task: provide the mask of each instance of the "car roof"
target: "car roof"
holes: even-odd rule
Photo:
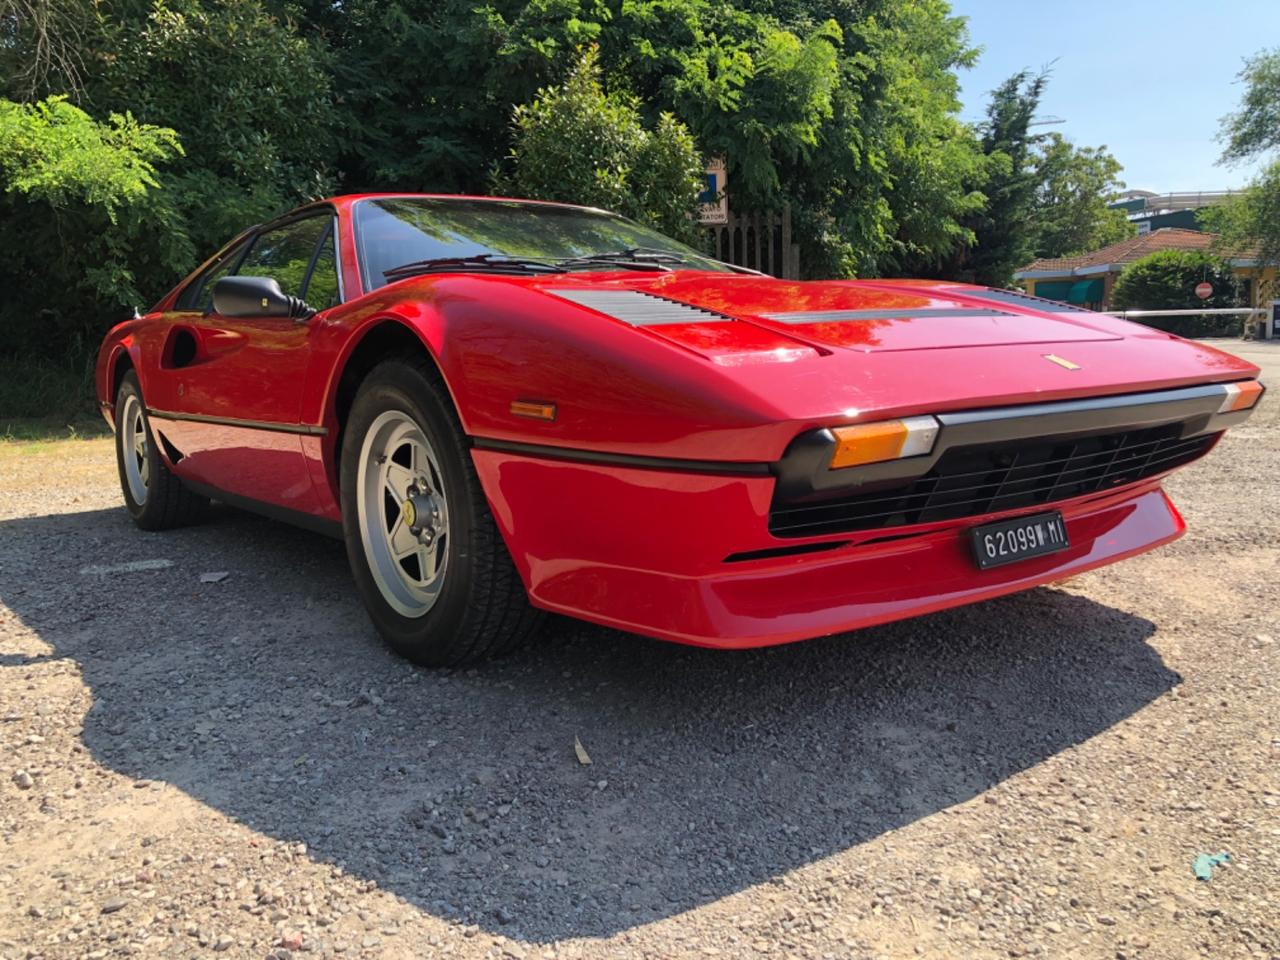
[[[518,203],[581,210],[589,212],[607,214],[611,212],[598,208],[561,202],[515,197],[480,195],[403,192],[368,192],[362,193],[343,194],[317,200],[296,209],[301,210],[317,206],[330,205],[338,207],[349,207],[358,201],[385,199],[417,199],[471,201],[502,203]]]

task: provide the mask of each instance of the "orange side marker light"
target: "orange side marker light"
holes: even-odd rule
[[[535,401],[513,400],[509,408],[511,414],[525,418],[547,421],[555,421],[557,410],[555,403]]]
[[[1219,409],[1219,413],[1233,412],[1252,408],[1257,402],[1263,391],[1263,386],[1258,380],[1225,384],[1226,396]]]

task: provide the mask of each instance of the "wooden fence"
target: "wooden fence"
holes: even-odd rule
[[[742,214],[730,213],[726,224],[708,227],[708,231],[712,245],[712,255],[725,262],[758,270],[779,278],[798,279],[800,274],[799,246],[792,242],[790,207],[785,205],[780,211]]]

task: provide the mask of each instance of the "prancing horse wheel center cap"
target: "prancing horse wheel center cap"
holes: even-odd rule
[[[401,506],[401,514],[405,525],[415,532],[433,532],[435,509],[431,496],[415,495],[406,499]]]

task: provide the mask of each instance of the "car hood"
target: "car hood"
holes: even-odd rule
[[[890,415],[1158,389],[1254,376],[1257,368],[1219,350],[1113,317],[1042,300],[1013,291],[933,281],[789,281],[760,276],[675,272],[548,277],[536,283],[545,292],[634,327],[638,334],[667,341],[721,368],[728,379],[762,397],[782,419],[826,424],[875,411]]]

